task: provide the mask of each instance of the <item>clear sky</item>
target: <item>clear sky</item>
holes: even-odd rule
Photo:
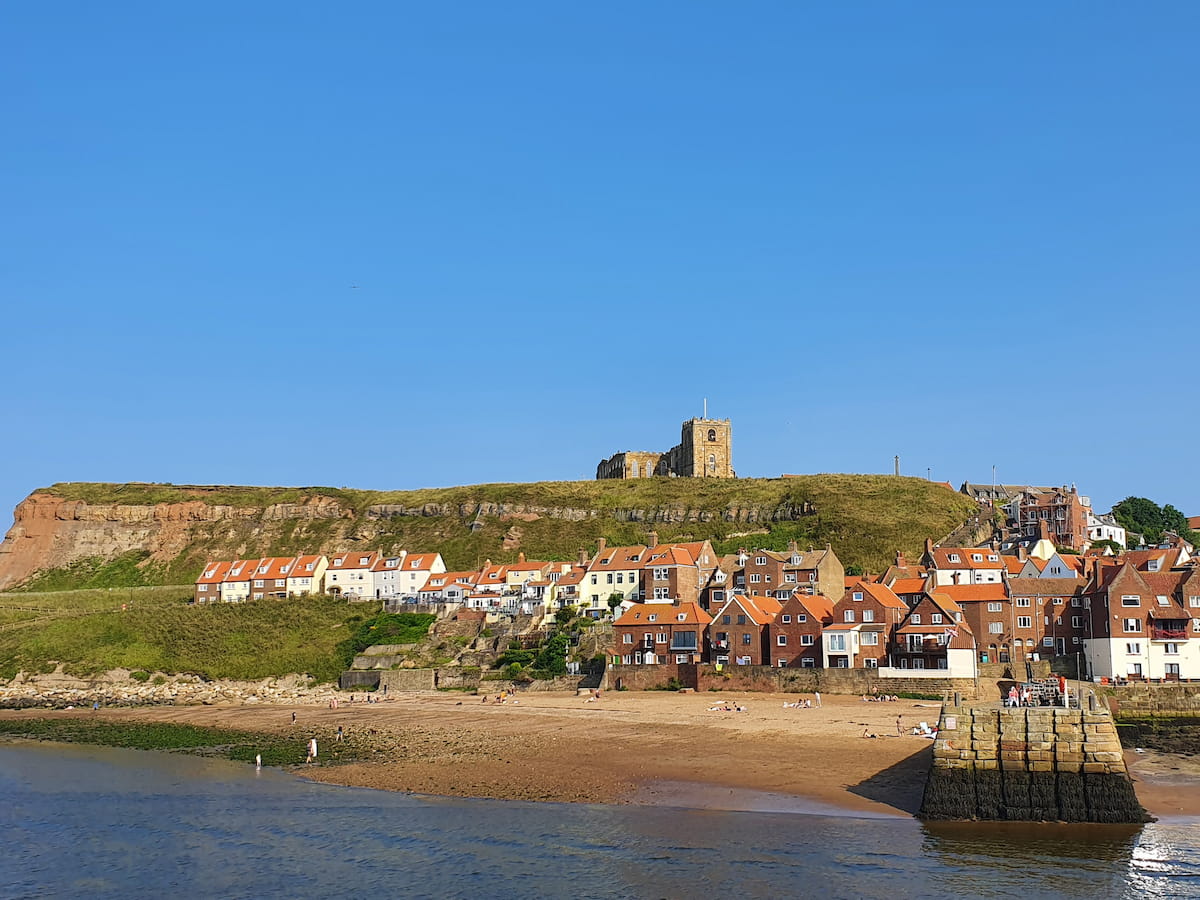
[[[0,286],[5,439],[0,440],[0,518],[34,487],[69,480],[325,485],[393,489],[481,482],[592,478],[598,459],[622,449],[668,449],[707,396],[710,415],[732,418],[738,474],[889,472],[898,453],[905,473],[948,480],[1059,483],[1075,482],[1103,508],[1131,493],[1199,515],[1196,290],[1200,277],[1199,4],[1194,2],[836,3],[755,2],[157,3],[11,3],[0,5]]]

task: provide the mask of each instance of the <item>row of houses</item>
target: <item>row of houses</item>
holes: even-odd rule
[[[601,537],[594,555],[581,550],[575,562],[528,561],[522,553],[515,563],[493,564],[489,559],[478,570],[448,571],[439,553],[399,553],[387,556],[377,551],[209,562],[194,585],[197,602],[295,597],[322,592],[360,598],[397,599],[426,603],[445,603],[504,611],[538,604],[550,610],[571,606],[596,619],[640,601],[700,603],[705,609],[722,604],[733,591],[751,591],[785,599],[795,592],[833,594],[843,588],[844,569],[831,548],[802,550],[793,542],[785,552],[758,550],[718,557],[709,541],[661,544],[652,531],[646,544],[612,547]]]
[[[678,602],[667,609],[647,600],[626,609],[614,624],[613,662],[624,665],[707,662],[718,664],[911,670],[934,669],[954,677],[973,677],[978,663],[1021,663],[1049,657],[1076,654],[1081,676],[1165,680],[1200,678],[1200,565],[1190,545],[1176,539],[1161,546],[1113,556],[1098,552],[1081,556],[1059,552],[1044,526],[1032,552],[1001,553],[998,547],[935,547],[928,541],[920,563],[911,566],[900,553],[882,576],[849,577],[841,594],[795,592],[785,597],[747,585],[719,608]]]
[[[660,544],[652,531],[646,544],[611,547],[601,538],[593,555],[582,551],[574,562],[519,560],[466,571],[447,571],[440,554],[366,551],[208,563],[196,584],[195,600],[232,602],[325,593],[467,607],[502,613],[552,613],[567,606],[592,617],[614,617],[613,660],[626,665],[705,661],[723,665],[749,665],[950,670],[951,675],[969,675],[980,662],[1019,663],[1038,658],[1079,654],[1088,674],[1104,677],[1171,679],[1200,677],[1200,571],[1191,546],[1180,540],[1115,556],[1101,550],[1077,555],[1060,551],[1049,523],[1041,521],[1032,547],[1005,554],[998,544],[980,547],[936,547],[928,540],[919,564],[909,564],[901,553],[882,575],[847,576],[832,547],[802,550],[794,541],[783,551],[751,549],[718,557],[709,541]]]

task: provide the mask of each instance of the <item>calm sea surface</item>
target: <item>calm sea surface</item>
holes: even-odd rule
[[[0,896],[139,897],[459,897],[484,898],[597,897],[1088,897],[1200,897],[1200,824],[1162,822],[1142,828],[990,825],[927,827],[908,819],[864,819],[784,813],[715,812],[651,807],[590,806],[434,799],[305,783],[283,773],[178,755],[62,745],[0,745]]]

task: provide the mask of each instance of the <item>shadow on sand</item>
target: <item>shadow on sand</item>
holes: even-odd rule
[[[889,806],[914,816],[919,812],[929,770],[932,763],[932,741],[927,741],[908,757],[848,789],[851,793]]]

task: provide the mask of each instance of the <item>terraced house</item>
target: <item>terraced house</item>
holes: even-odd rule
[[[713,619],[696,603],[679,602],[675,603],[635,603],[614,622],[614,646],[612,652],[614,659],[624,665],[689,664],[701,662],[706,652],[704,636]]]

